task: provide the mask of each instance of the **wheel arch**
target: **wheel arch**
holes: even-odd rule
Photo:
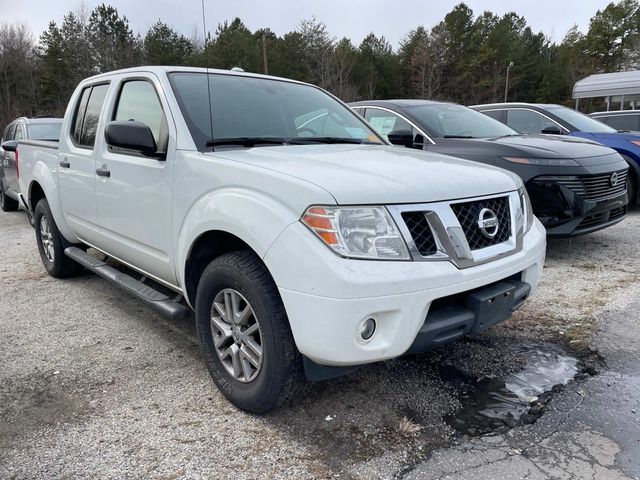
[[[638,202],[638,198],[639,192],[638,186],[640,185],[640,165],[637,160],[628,154],[622,151],[619,151],[620,154],[629,166],[629,181],[632,182],[635,189],[635,198],[630,198],[630,203],[632,206]]]
[[[46,195],[42,187],[39,182],[34,180],[30,183],[28,194],[27,201],[29,209],[33,213],[37,204],[41,199],[46,198]]]
[[[184,294],[187,301],[192,307],[195,306],[195,300],[199,281],[206,267],[216,258],[226,253],[242,250],[250,251],[260,258],[256,251],[247,243],[239,237],[229,232],[222,230],[209,230],[199,235],[195,240],[190,247],[185,261],[184,272]]]

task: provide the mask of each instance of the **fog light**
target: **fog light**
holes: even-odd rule
[[[376,321],[372,318],[367,318],[362,324],[360,334],[363,340],[367,341],[372,337],[375,332],[376,328]]]

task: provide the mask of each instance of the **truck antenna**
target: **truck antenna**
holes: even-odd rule
[[[209,70],[205,63],[206,73],[206,77],[208,97],[209,110],[210,124],[210,133],[211,151],[214,151],[214,147],[213,142],[214,138],[213,133],[213,119],[211,97],[211,92]],[[208,62],[206,55],[207,41],[207,30],[206,26],[205,5],[205,0],[201,0],[202,12],[203,31],[204,39],[204,54],[205,62]]]

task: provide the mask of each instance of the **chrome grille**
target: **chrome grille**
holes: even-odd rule
[[[466,202],[451,204],[451,208],[459,221],[467,240],[471,250],[476,250],[499,244],[507,241],[511,235],[511,218],[509,204],[509,200],[507,196]],[[496,214],[498,221],[498,229],[496,234],[492,239],[484,235],[478,224],[480,213],[483,208],[489,209]]]
[[[618,178],[617,184],[614,187],[611,182],[613,172],[595,175],[539,177],[535,181],[548,181],[557,183],[567,188],[582,197],[591,200],[596,200],[618,195],[626,191],[627,175],[627,169],[616,171]]]
[[[402,217],[409,231],[418,251],[421,256],[427,256],[435,254],[437,251],[437,247],[433,232],[430,227],[425,215],[428,212],[418,211],[410,211],[408,212],[403,212]]]

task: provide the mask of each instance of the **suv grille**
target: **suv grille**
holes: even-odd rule
[[[434,236],[425,216],[426,212],[416,211],[402,212],[402,217],[413,239],[420,256],[429,256],[435,254],[437,251],[437,247]]]
[[[471,250],[475,250],[499,244],[508,240],[511,235],[511,219],[509,205],[509,200],[507,196],[501,197],[474,201],[470,202],[451,204],[452,209],[461,225],[466,237]],[[485,208],[489,209],[494,212],[498,220],[498,229],[496,234],[492,239],[484,235],[478,224],[480,211]]]
[[[607,214],[607,212],[603,213],[596,214],[586,217],[582,220],[578,226],[579,230],[585,229],[609,222],[613,222],[622,218],[626,215],[627,211],[626,207],[619,207],[612,210]]]
[[[546,179],[551,180],[571,190],[578,195],[590,200],[595,200],[617,195],[626,191],[627,175],[627,169],[615,172],[618,177],[617,184],[612,187],[611,178],[614,172],[610,172],[605,174],[578,176],[567,176],[547,177]]]

